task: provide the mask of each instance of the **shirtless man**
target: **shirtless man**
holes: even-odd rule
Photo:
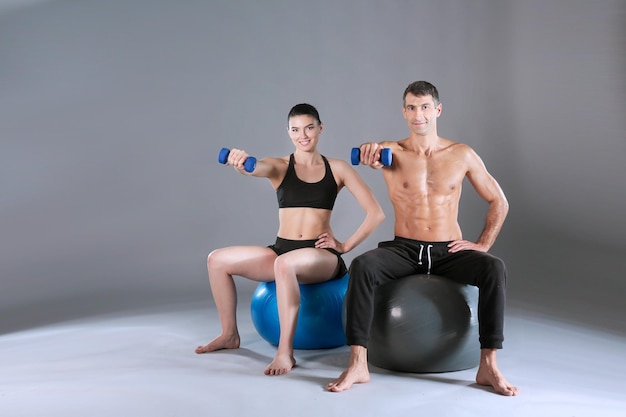
[[[350,265],[350,282],[346,298],[347,318],[346,331],[350,354],[349,366],[338,378],[327,385],[328,390],[336,392],[347,390],[355,383],[364,383],[370,380],[367,359],[367,348],[373,313],[374,288],[385,282],[413,274],[434,274],[479,287],[479,336],[481,348],[480,362],[476,377],[477,384],[493,387],[496,393],[507,396],[518,395],[519,389],[508,382],[499,370],[496,361],[496,350],[502,348],[506,277],[506,270],[503,261],[487,253],[494,243],[508,212],[508,202],[500,186],[486,169],[481,159],[469,146],[438,136],[437,121],[442,109],[437,90],[431,83],[417,80],[405,89],[402,112],[409,128],[409,137],[396,142],[367,143],[360,147],[360,162],[376,169],[382,168],[380,157],[382,148],[391,148],[393,157],[392,166],[383,168],[383,174],[395,213],[394,241],[379,243],[378,247],[355,258]],[[466,177],[479,195],[489,204],[484,228],[476,242],[464,240],[457,220],[462,181]]]

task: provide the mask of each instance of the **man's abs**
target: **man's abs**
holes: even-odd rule
[[[445,241],[450,241],[462,239],[462,232],[457,220],[457,216],[456,211],[450,212],[442,212],[442,210],[436,210],[437,213],[433,213],[426,209],[413,211],[403,207],[394,206],[395,216],[395,223],[394,230],[395,236],[398,236],[410,239],[434,242]]]

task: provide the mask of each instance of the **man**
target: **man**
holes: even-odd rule
[[[430,273],[447,277],[457,282],[479,286],[479,329],[481,352],[476,382],[481,385],[491,386],[497,393],[507,396],[518,395],[519,389],[508,382],[499,370],[496,361],[496,350],[502,348],[506,277],[506,268],[501,260],[487,253],[494,243],[508,212],[508,202],[498,183],[487,171],[481,159],[469,146],[438,136],[437,119],[443,110],[436,87],[426,81],[417,81],[407,87],[404,94],[403,115],[409,127],[409,137],[396,142],[367,143],[360,147],[360,162],[376,169],[383,168],[380,155],[383,148],[391,148],[393,160],[392,165],[383,169],[383,174],[395,214],[394,241],[379,243],[378,248],[356,257],[350,267],[350,283],[346,297],[347,317],[346,329],[347,343],[350,347],[350,364],[338,379],[327,384],[327,390],[338,392],[348,389],[355,383],[364,383],[370,380],[367,359],[367,347],[373,314],[374,289],[380,284],[409,275]],[[457,218],[462,182],[466,177],[476,191],[489,205],[484,228],[476,242],[464,240]]]

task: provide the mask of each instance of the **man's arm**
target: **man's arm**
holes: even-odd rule
[[[384,166],[381,161],[381,153],[384,148],[389,147],[389,143],[396,143],[392,142],[385,141],[379,143],[373,142],[365,143],[359,146],[360,152],[360,163],[364,165],[370,166],[371,168],[378,169],[383,168]]]
[[[486,201],[489,205],[486,217],[485,225],[480,235],[475,243],[466,241],[453,242],[450,246],[450,251],[453,252],[470,249],[486,252],[493,246],[505,220],[509,209],[509,205],[505,195],[499,184],[487,170],[482,160],[472,149],[468,147],[466,157],[468,168],[467,177],[471,184],[482,199]]]

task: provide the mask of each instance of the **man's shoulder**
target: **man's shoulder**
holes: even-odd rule
[[[442,147],[455,146],[468,146],[468,145],[462,142],[450,139],[445,137],[439,136],[438,138],[439,142]]]
[[[473,148],[469,145],[465,143],[456,141],[446,138],[440,137],[440,144],[441,149],[446,149],[452,151],[456,153],[474,153]]]
[[[389,148],[393,151],[399,150],[398,151],[404,150],[411,147],[407,144],[410,140],[410,138],[404,138],[404,139],[393,141],[395,140],[386,140],[379,142],[379,145],[383,147],[384,148]]]
[[[401,144],[402,140],[397,141],[389,140],[383,140],[378,144],[384,147],[395,147],[400,146],[400,142]],[[404,140],[406,140],[405,138]]]

